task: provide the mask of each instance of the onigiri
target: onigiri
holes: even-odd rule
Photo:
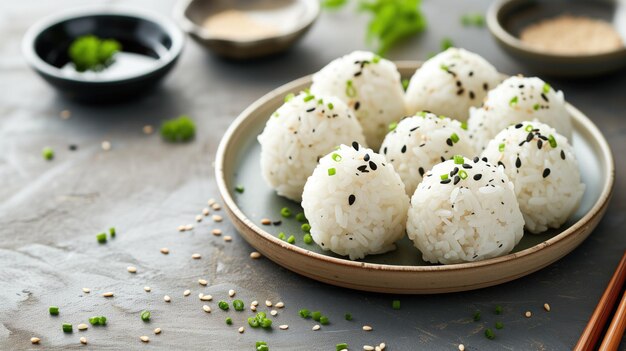
[[[342,145],[336,150],[323,157],[305,184],[302,203],[305,215],[311,227],[312,238],[321,248],[352,259],[359,259],[371,254],[379,254],[395,249],[395,242],[404,236],[409,199],[405,192],[403,183],[391,164],[387,163],[384,157],[354,141],[351,146]]]
[[[487,146],[482,155],[492,162],[503,166],[506,174],[514,185],[514,189],[525,221],[526,228],[529,232],[538,233],[545,231],[549,228],[558,228],[569,218],[578,207],[586,186],[581,181],[580,173],[574,151],[567,139],[548,125],[536,121],[519,123],[500,132]]]
[[[361,127],[354,116],[352,111],[339,98],[323,96],[315,96],[309,93],[304,92],[294,96],[289,94],[284,104],[269,118],[263,131],[257,138],[261,146],[261,154],[260,158],[262,175],[266,182],[280,195],[299,202],[301,198],[305,182],[315,168],[319,159],[341,143],[348,143],[354,140],[360,143],[366,142]]]
[[[572,126],[562,91],[557,91],[548,84],[539,78],[534,77],[528,78],[520,76],[514,76],[507,79],[489,93],[481,108],[470,108],[470,117],[468,121],[469,132],[477,150],[483,150],[487,143],[501,131],[511,125],[530,120],[536,120],[554,127],[558,133],[571,140]]]
[[[406,92],[406,98],[408,113],[415,113],[419,111],[429,111],[434,113],[448,116],[463,121],[467,121],[469,108],[480,106],[488,91],[499,84],[501,78],[495,67],[480,56],[467,50],[456,48],[451,48],[427,60],[412,76]]]
[[[458,154],[470,157],[476,154],[464,128],[464,125],[457,121],[443,116],[437,116],[431,113],[421,112],[415,116],[402,119],[387,135],[381,147],[381,152],[394,167],[404,183],[407,194],[411,196],[424,175],[428,171],[436,164],[449,159],[454,155]]]
[[[387,128],[390,123],[404,117],[406,113],[403,90],[400,75],[394,63],[369,52],[356,51],[334,60],[318,72],[313,75],[311,89],[312,93],[338,97],[354,110],[357,118],[361,124],[368,146],[377,151],[387,132]]]
[[[512,184],[502,169],[475,156],[474,160],[457,155],[454,159],[437,164],[425,175],[424,179],[418,186],[411,200],[411,206],[408,213],[407,234],[414,244],[421,252],[426,262],[447,264],[476,261],[499,256],[510,252],[523,236],[524,220],[515,196]]]

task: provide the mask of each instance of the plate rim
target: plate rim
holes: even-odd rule
[[[216,153],[215,166],[215,176],[219,192],[231,218],[239,222],[269,243],[297,254],[320,260],[330,264],[343,266],[348,268],[383,271],[422,273],[443,272],[458,272],[470,269],[484,268],[523,258],[528,258],[539,253],[547,247],[566,243],[568,239],[572,240],[576,237],[576,233],[590,223],[594,223],[595,218],[604,214],[612,194],[615,174],[614,161],[610,147],[604,136],[593,122],[584,114],[571,104],[566,103],[566,107],[572,118],[586,130],[598,144],[600,152],[605,160],[601,163],[606,167],[606,175],[603,179],[603,185],[600,195],[588,212],[571,226],[555,236],[523,250],[505,255],[480,261],[445,265],[431,265],[417,266],[395,265],[364,262],[329,256],[311,251],[294,245],[287,245],[281,240],[263,229],[246,216],[236,203],[226,184],[225,170],[226,154],[237,130],[251,117],[253,112],[277,97],[281,96],[310,81],[312,75],[307,75],[284,84],[270,91],[244,109],[230,125],[221,139]],[[394,61],[398,71],[403,70],[417,69],[424,63],[420,61]],[[581,242],[592,232],[588,232]],[[563,254],[552,262],[564,256]]]

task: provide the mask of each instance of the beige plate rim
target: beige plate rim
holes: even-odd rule
[[[562,232],[543,242],[524,250],[498,257],[476,262],[447,265],[409,266],[381,264],[362,262],[322,255],[293,245],[288,245],[264,230],[248,218],[236,204],[228,187],[225,175],[225,169],[230,149],[234,147],[233,138],[236,132],[254,113],[259,107],[270,102],[278,96],[281,97],[311,81],[310,75],[292,81],[277,88],[260,98],[243,111],[232,123],[222,138],[217,151],[215,165],[215,174],[218,188],[229,215],[246,240],[263,254],[273,250],[288,250],[295,254],[327,264],[339,266],[349,269],[403,273],[408,272],[412,273],[457,272],[494,266],[514,260],[525,259],[526,262],[547,248],[560,252],[556,246],[560,246],[568,252],[553,255],[547,264],[552,263],[566,254],[583,241],[599,221],[606,210],[612,191],[614,180],[614,163],[610,147],[602,134],[592,121],[576,108],[569,104],[567,106],[575,124],[577,123],[598,143],[603,159],[602,163],[606,170],[606,175],[602,180],[604,184],[599,197],[590,210],[578,221]],[[316,272],[305,272],[292,265],[285,265],[275,254],[269,257],[279,264],[304,275],[333,284],[363,290],[385,292],[408,293],[444,292],[468,290],[493,285],[520,277],[540,269],[545,265],[535,267],[517,276],[501,277],[492,283],[484,283],[469,287],[448,287],[441,290],[434,288],[412,288],[404,289],[392,287],[388,289],[372,286],[365,286],[339,281],[321,276]],[[398,71],[416,70],[422,63],[418,61],[397,61]]]

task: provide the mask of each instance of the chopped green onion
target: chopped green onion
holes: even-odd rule
[[[515,96],[509,101],[509,105],[512,107],[518,104],[518,98],[519,97]]]
[[[334,105],[332,103],[328,103],[327,105],[329,110],[333,110],[334,109]]]
[[[266,342],[258,341],[256,343],[256,351],[269,351],[269,348]]]
[[[397,310],[401,309],[400,308],[400,304],[401,306],[400,300],[393,300],[392,303],[392,309]]]
[[[179,117],[164,121],[161,126],[160,131],[162,138],[169,142],[185,142],[189,141],[194,138],[196,130],[196,126],[192,119],[185,115],[178,116]]]
[[[332,157],[332,159],[336,162],[340,162],[342,160],[342,156],[336,153],[333,153],[331,157]]]
[[[549,143],[552,148],[556,148],[557,147],[557,143],[554,136],[551,133],[548,138]]]
[[[96,237],[98,242],[101,244],[103,244],[107,242],[107,238],[106,233],[98,233]]]
[[[465,14],[461,17],[461,21],[464,26],[470,26],[483,27],[485,23],[485,20],[483,15],[479,13],[467,13],[469,14]]]
[[[268,329],[266,328],[271,328],[272,324],[272,320],[265,318],[260,321],[260,326],[263,328]]]
[[[225,311],[229,310],[229,304],[225,301],[222,300],[218,302],[218,307],[223,310]]]
[[[52,148],[48,147],[44,147],[42,151],[42,155],[45,160],[52,160],[54,157],[54,152]]]
[[[357,94],[356,89],[354,88],[352,80],[348,80],[346,83],[346,88],[345,92],[346,96],[351,97],[355,97]]]
[[[311,228],[310,224],[306,223],[305,223],[301,225],[301,230],[306,233],[309,233],[310,232]]]
[[[449,38],[445,37],[447,38],[443,38],[441,42],[441,51],[444,51],[454,46],[454,45],[453,41]]]
[[[248,320],[248,324],[253,328],[257,328],[259,325],[259,323],[257,319],[253,317],[249,317]]]
[[[284,99],[284,102],[288,102],[290,101],[295,97],[294,93],[290,93],[286,95]]]
[[[530,124],[529,124],[525,127],[525,131],[527,132],[531,132],[533,130],[533,126]]]
[[[351,321],[353,319],[351,313],[345,313],[344,318],[346,319],[344,320]]]
[[[495,313],[499,315],[502,314],[503,310],[502,306],[499,305],[495,307]]]
[[[244,309],[244,304],[242,300],[239,299],[232,301],[233,307],[236,311],[243,311]]]
[[[275,118],[279,117],[279,113],[278,112],[274,112],[273,115],[273,117],[277,117]]]
[[[424,118],[427,116],[427,112],[423,111],[419,111],[421,112],[416,113],[416,116],[420,116]]]
[[[291,235],[287,240],[288,243],[293,244],[294,244],[296,240],[294,235]]]
[[[536,111],[540,109],[540,105],[541,104],[537,103],[533,105],[533,109]]]
[[[307,220],[303,212],[298,212],[300,213],[296,214],[295,219],[299,222],[306,222]]]
[[[311,317],[311,311],[307,309],[302,309],[298,312],[301,317],[307,319]]]
[[[324,325],[328,325],[329,324],[329,320],[328,317],[324,316],[321,316],[319,320],[320,324]]]
[[[336,344],[336,351],[340,351],[348,349],[348,347],[349,347],[347,343],[338,343],[340,344]]]
[[[404,90],[406,91],[409,85],[410,81],[408,79],[404,79],[401,81],[403,89]]]
[[[496,322],[495,325],[496,329],[503,329],[504,325],[502,322]]]
[[[57,306],[51,306],[50,305],[49,310],[50,315],[58,315],[59,313],[59,307]]]
[[[394,131],[397,127],[398,123],[397,122],[393,122],[389,124],[388,129],[390,131]]]
[[[321,312],[317,311],[313,311],[311,315],[313,319],[314,320],[319,322],[321,317],[322,317],[322,316]]]
[[[450,140],[451,139],[453,143],[457,143],[460,140],[458,135],[455,133],[454,133],[450,136]]]
[[[229,317],[227,317],[225,321],[227,323],[225,324],[232,325],[233,323],[233,322],[231,318]]]
[[[98,325],[106,325],[107,322],[107,318],[103,316],[99,316],[98,319]]]
[[[91,317],[88,319],[90,324],[95,325],[93,326],[98,325],[99,325],[99,317],[97,316],[93,316],[95,317]]]
[[[318,103],[319,105],[323,105],[324,103],[323,99],[319,98],[321,99],[318,99]]]
[[[474,313],[473,318],[474,321],[480,321],[481,317],[481,315],[480,311],[478,311]]]
[[[498,148],[499,150],[499,152],[504,152],[505,148],[505,144],[504,143],[500,143]]]
[[[63,322],[62,327],[63,332],[67,333],[71,333],[73,332],[73,328],[72,324],[68,323],[64,323]]]
[[[442,70],[447,71],[449,70],[449,67],[447,65],[443,64],[441,64],[440,67]]]
[[[284,232],[279,232],[278,237],[278,238],[282,240],[286,240],[286,236]]]
[[[454,158],[454,163],[457,164],[463,164],[464,162],[464,157],[460,155],[454,155],[453,160]]]
[[[460,179],[465,180],[468,176],[467,172],[465,170],[461,170],[458,172],[458,176],[459,174]]]
[[[485,331],[485,337],[491,340],[495,339],[495,335],[492,329],[488,328]]]
[[[468,130],[467,122],[461,122],[461,128],[464,130]]]
[[[111,238],[114,238],[116,235],[116,231],[115,227],[111,227],[110,229],[109,227],[109,233]]]
[[[331,176],[335,175],[336,173],[336,169],[334,168],[329,168],[328,171],[328,175]]]
[[[311,234],[306,233],[308,234],[306,234],[304,235],[303,240],[305,244],[309,245],[313,243],[313,239],[311,235]]]
[[[544,83],[542,90],[544,94],[549,92],[551,88],[551,87],[548,83]]]
[[[290,209],[287,207],[283,207],[280,212],[282,217],[287,218],[291,217],[292,213]]]
[[[316,97],[313,95],[307,95],[309,96],[305,96],[303,100],[305,102],[307,102],[314,99]]]
[[[375,55],[372,60],[373,63],[375,64],[380,62],[381,58],[380,56],[376,55]]]
[[[151,314],[149,311],[145,310],[143,311],[142,311],[140,316],[142,320],[142,321],[147,322],[150,320]]]
[[[440,176],[441,180],[447,180],[448,178],[448,174],[446,173],[447,174],[443,174]]]
[[[235,191],[239,193],[243,193],[245,190],[244,186],[243,185],[239,185],[235,187]]]

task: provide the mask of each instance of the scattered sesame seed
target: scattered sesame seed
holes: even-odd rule
[[[82,337],[79,339],[80,343],[85,344],[87,344],[87,339],[84,337]]]
[[[71,111],[67,110],[62,110],[60,113],[60,117],[65,120],[69,119],[71,116]]]
[[[189,296],[191,292],[188,288],[187,291],[186,289],[183,293],[184,296]]]
[[[269,225],[271,224],[271,220],[266,218],[262,218],[264,219],[261,219],[261,224],[265,225]]]
[[[186,225],[185,226],[185,231],[189,231],[194,229],[194,226],[192,224],[188,224]]]
[[[114,293],[112,292],[106,292],[101,295],[104,297],[113,297],[114,295]]]
[[[381,351],[382,349],[381,350],[380,346],[376,346],[375,349],[375,351]]]
[[[203,218],[203,216],[201,215],[196,215],[195,219],[197,223],[198,222],[201,222]]]
[[[552,311],[551,310],[551,308],[549,304],[547,303],[544,304],[544,309],[548,312]]]
[[[231,242],[232,241],[232,237],[230,236],[225,236],[224,235],[223,240],[227,242]]]
[[[152,134],[154,130],[153,126],[149,125],[144,125],[142,129],[143,133],[147,135],[151,135]]]
[[[201,285],[206,286],[208,284],[207,280],[203,279],[198,279],[198,283]]]
[[[317,324],[313,326],[312,329],[314,331],[316,331],[320,329],[321,328],[319,324],[318,326]]]
[[[39,343],[41,339],[37,337],[32,337],[30,340],[32,344],[39,344]]]
[[[212,206],[211,204],[211,208],[216,211],[220,210],[221,208],[221,206],[219,204],[215,203]]]
[[[181,225],[177,227],[178,231],[183,232],[186,230],[184,225]]]
[[[105,151],[109,151],[111,148],[111,144],[110,142],[105,140],[106,141],[102,141],[101,146],[101,148]]]
[[[140,336],[140,339],[141,341],[146,343],[149,342],[149,337],[147,336]]]
[[[265,304],[267,307],[271,307],[272,306],[272,302],[270,300],[266,300],[265,303]]]
[[[371,331],[373,328],[372,327],[368,325],[365,325],[361,328],[365,331]]]
[[[200,300],[203,301],[211,301],[212,299],[212,295],[202,295],[204,296],[200,297]]]
[[[201,257],[201,255],[197,253],[195,253],[191,255],[192,259],[200,259]]]
[[[282,308],[284,307],[284,303],[283,302],[279,302],[275,304],[275,307],[278,308]]]
[[[525,315],[526,318],[530,318],[532,315],[531,311],[526,311],[524,315]]]
[[[458,350],[460,351],[464,351],[465,349],[465,348],[464,344],[459,344],[458,346]]]
[[[146,292],[150,292],[151,290],[152,289],[148,286],[145,286],[144,289]]]
[[[160,334],[162,330],[160,329],[162,328],[155,328],[154,330],[154,334]]]
[[[238,330],[239,333],[244,333],[245,329],[244,327],[240,327]]]
[[[251,304],[253,306],[258,306],[259,302],[258,304],[258,301],[254,300]]]
[[[213,229],[212,232],[213,235],[218,236],[222,234],[222,230],[221,230],[217,228],[215,229]]]
[[[84,323],[80,323],[82,324],[77,325],[77,329],[80,330],[86,330],[88,329],[88,325]]]
[[[231,297],[235,296],[236,293],[235,290],[232,289],[228,291],[229,296]]]
[[[211,310],[210,306],[206,305],[203,305],[202,309],[203,307],[203,309],[206,313],[210,313],[211,311]]]
[[[208,216],[210,214],[210,210],[207,208],[203,208],[202,213],[204,216]]]
[[[170,296],[166,295],[163,297],[163,298],[165,302],[170,302],[171,300]]]
[[[383,342],[384,343],[380,343],[379,348],[380,346],[381,350],[384,350],[386,346],[387,345]]]
[[[261,257],[261,254],[258,252],[255,251],[250,253],[250,258],[255,259],[257,259]]]
[[[288,325],[281,325],[280,324],[279,329],[283,330],[287,330],[288,329]]]
[[[257,307],[255,306],[250,306],[251,311],[255,312],[257,309]]]
[[[271,310],[270,314],[273,316],[276,316],[278,313],[278,311],[276,310]]]
[[[375,348],[372,346],[368,345],[364,345],[363,348],[364,351],[373,351]]]
[[[128,272],[131,273],[135,273],[137,272],[137,268],[133,266],[128,266],[127,269]]]
[[[161,248],[160,251],[161,253],[166,255],[169,254],[169,249],[167,248]]]
[[[82,288],[82,291],[85,293],[90,293],[91,289],[90,291],[90,288]]]
[[[212,218],[214,222],[222,222],[223,219],[222,216],[218,215],[213,215]]]

